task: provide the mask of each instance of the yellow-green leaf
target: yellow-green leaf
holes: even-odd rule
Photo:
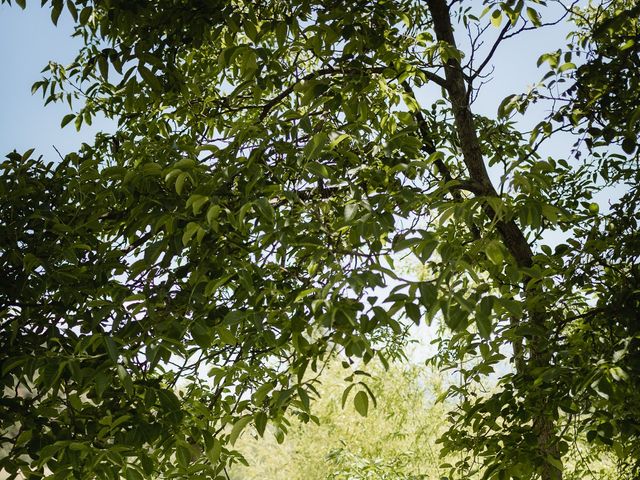
[[[491,17],[491,23],[495,28],[500,27],[502,20],[502,11],[498,9],[497,9],[492,12]]]
[[[252,417],[248,415],[247,416],[241,417],[234,425],[232,429],[229,438],[230,445],[234,445],[242,431],[250,422]]]
[[[489,242],[485,248],[485,252],[490,261],[495,264],[498,265],[502,264],[504,260],[504,256],[502,248],[499,242],[494,240]]]

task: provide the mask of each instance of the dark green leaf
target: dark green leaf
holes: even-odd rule
[[[355,396],[353,401],[355,409],[361,416],[365,417],[368,415],[369,401],[367,393],[364,391],[358,391]]]

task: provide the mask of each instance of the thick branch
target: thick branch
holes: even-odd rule
[[[458,60],[451,58],[445,65],[446,90],[453,109],[455,125],[460,142],[464,162],[471,179],[479,188],[478,196],[495,197],[499,196],[489,177],[484,161],[476,131],[475,123],[469,106],[464,74]],[[532,263],[533,253],[522,231],[513,220],[505,221],[499,220],[496,225],[505,245],[520,267],[530,267]],[[455,48],[456,44],[450,20],[448,7],[444,0],[430,0],[428,4],[433,19],[437,40],[447,43]],[[489,205],[485,205],[485,211],[493,220],[497,217],[496,213]]]

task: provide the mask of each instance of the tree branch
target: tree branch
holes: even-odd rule
[[[454,118],[463,156],[463,160],[471,178],[477,188],[476,195],[499,198],[498,193],[492,183],[487,171],[476,130],[476,126],[469,105],[469,99],[465,83],[465,78],[459,61],[451,57],[444,66],[447,85],[446,90],[453,109]],[[532,263],[533,253],[522,231],[513,220],[506,221],[497,220],[496,226],[506,246],[520,267],[530,267]],[[456,44],[446,2],[442,0],[429,0],[428,5],[433,19],[436,36],[439,41],[447,43],[455,48]],[[485,203],[483,208],[492,221],[497,219],[497,215],[494,209]]]
[[[263,105],[259,118],[261,121],[264,120],[271,110],[293,92],[296,85],[304,81],[308,81],[325,75],[346,74],[350,75],[367,73],[374,74],[379,74],[392,69],[389,67],[372,67],[364,69],[328,67],[310,73],[300,78],[293,84],[288,87],[275,97]],[[429,80],[443,87],[446,87],[446,80],[436,74],[423,69],[418,70]]]

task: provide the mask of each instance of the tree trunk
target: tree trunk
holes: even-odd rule
[[[476,196],[495,197],[499,196],[489,177],[483,158],[470,103],[462,67],[457,59],[449,59],[444,66],[446,82],[445,89],[452,107],[456,130],[463,156],[463,160],[472,180],[479,188],[474,192]],[[554,464],[560,461],[553,416],[543,408],[533,417],[533,430],[537,438],[538,448],[543,461],[542,480],[562,480],[562,472]],[[530,267],[533,262],[533,253],[522,231],[514,220],[499,220],[496,225],[504,244],[520,267]],[[428,0],[428,5],[432,18],[437,40],[456,47],[447,0]],[[516,366],[518,373],[523,374],[536,368],[549,366],[551,358],[546,347],[547,338],[541,335],[531,338],[527,345],[529,358],[527,363],[516,357]],[[545,316],[544,312],[530,310],[527,315],[532,323],[545,328]],[[529,279],[525,278],[524,285],[524,296],[535,297],[539,290],[538,286],[530,284]],[[484,211],[493,220],[497,215],[490,206],[485,204]],[[514,345],[515,356],[520,356],[524,346],[520,343]],[[544,405],[546,400],[534,392],[531,399]]]

